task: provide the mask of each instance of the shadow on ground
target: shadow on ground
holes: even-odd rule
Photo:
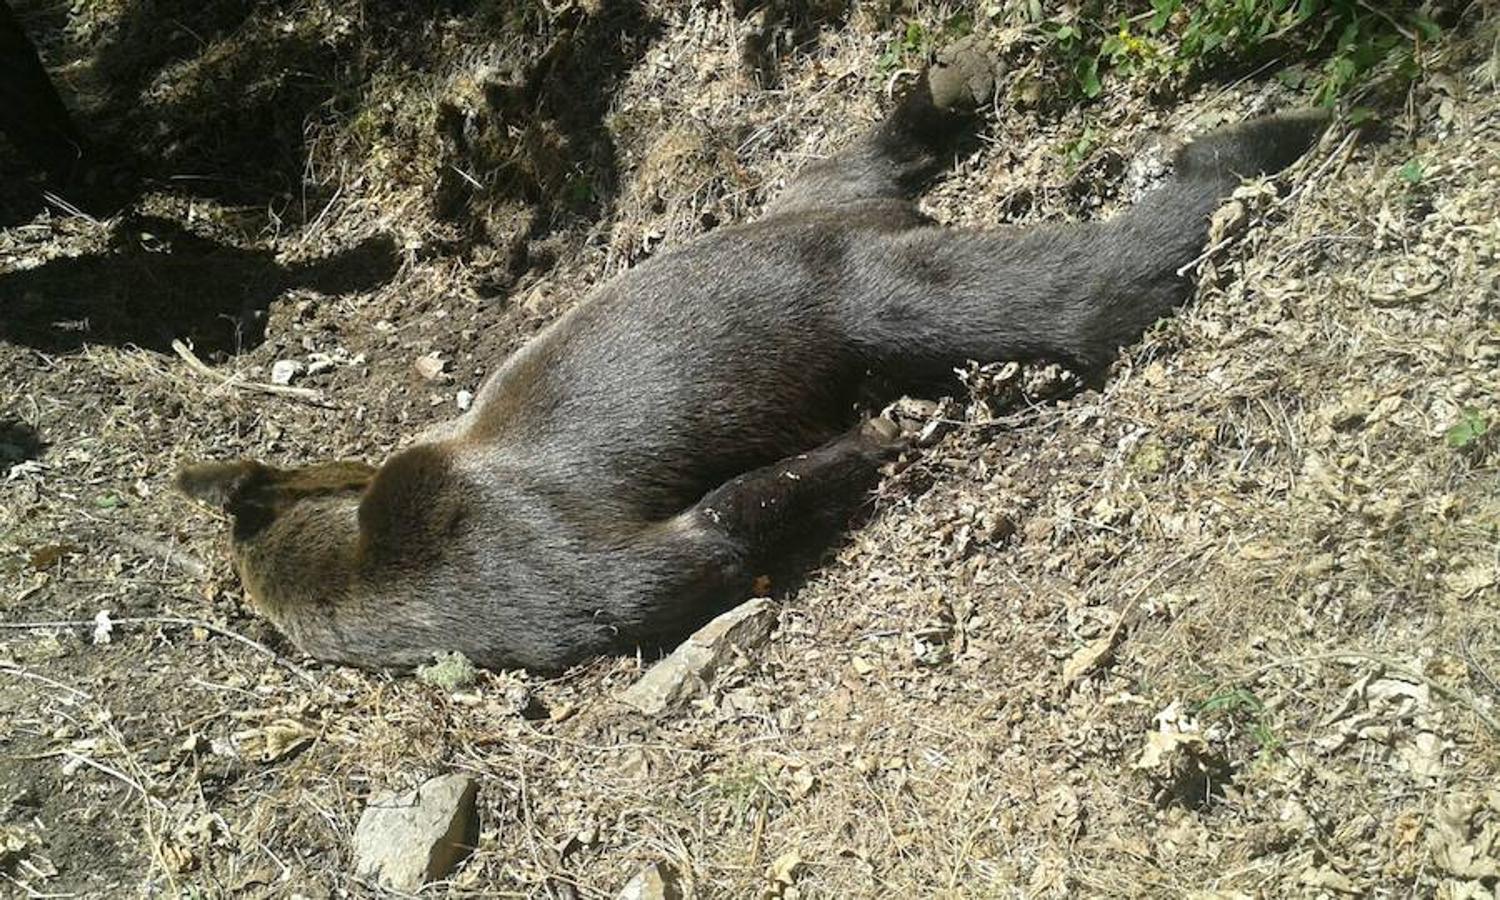
[[[503,246],[508,270],[480,288],[485,292],[504,291],[509,277],[550,260],[551,253],[534,243],[579,220],[591,222],[606,218],[613,209],[620,177],[618,151],[605,121],[621,83],[663,31],[662,21],[652,17],[640,0],[612,0],[586,16],[576,7],[556,21],[557,36],[534,59],[488,76],[473,97],[450,96],[439,105],[436,125],[444,141],[444,158],[438,161],[434,210],[438,217],[462,225],[468,246]]]
[[[854,8],[853,0],[733,0],[735,15],[751,23],[741,45],[741,62],[745,71],[755,77],[761,86],[770,88],[779,84],[781,59],[815,42],[820,29],[825,27],[840,28],[846,24]]]
[[[616,87],[662,29],[639,0],[605,0],[591,13],[567,4],[556,14],[518,5],[450,0],[325,2],[288,10],[253,0],[158,0],[79,10],[37,0],[19,0],[17,15],[49,67],[80,132],[142,178],[182,193],[255,208],[274,207],[294,222],[297,210],[321,210],[333,188],[307,178],[319,125],[346,121],[362,112],[387,59],[443,75],[447,64],[440,52],[445,35],[492,42],[492,56],[504,62],[508,44],[539,29],[554,35],[545,52],[521,63],[518,83],[486,85],[485,97],[501,134],[508,126],[544,123],[558,138],[539,143],[523,162],[469,157],[461,120],[433,124],[458,137],[455,158],[435,161],[444,208],[461,208],[470,188],[494,189],[542,206],[537,223],[552,221],[552,204],[576,207],[577,213],[602,212],[617,176],[614,148],[602,123]],[[536,172],[556,173],[572,186],[572,193],[557,190],[553,178],[535,178]],[[467,161],[481,164],[459,174]]]
[[[206,357],[219,357],[253,347],[263,342],[268,306],[288,289],[308,289],[328,296],[370,289],[389,281],[400,264],[394,243],[386,236],[371,238],[343,252],[307,263],[283,265],[267,250],[236,247],[193,234],[171,220],[133,216],[115,227],[107,250],[98,254],[54,259],[35,268],[0,275],[0,337],[47,352],[69,351],[86,344],[133,345],[166,352],[174,338],[186,338]]]
[[[14,417],[0,415],[0,477],[8,474],[13,467],[19,464],[39,457],[46,450],[46,445],[37,431],[30,425]]]
[[[490,78],[469,110],[446,102],[429,126],[448,140],[428,171],[439,215],[461,226],[466,247],[515,256],[507,267],[517,272],[546,258],[527,251],[560,227],[607,216],[617,190],[619,160],[605,120],[618,86],[662,30],[640,0],[605,0],[591,11],[451,0],[320,2],[288,9],[249,0],[160,0],[74,9],[36,0],[18,0],[16,10],[71,111],[110,190],[79,183],[50,186],[17,160],[0,159],[0,227],[25,224],[49,206],[66,214],[72,206],[102,218],[130,212],[143,192],[201,197],[238,207],[242,215],[295,223],[329,204],[335,185],[316,175],[318,134],[365,114],[376,129],[392,127],[393,115],[376,87],[388,59],[444,78],[453,64],[440,48],[454,36],[488,45],[485,59],[510,60],[507,48],[538,31],[550,35],[544,52],[520,57],[510,75]],[[278,266],[267,252],[217,244],[164,221],[119,226],[107,252],[0,276],[0,325],[5,337],[45,350],[68,350],[88,341],[165,348],[173,337],[189,337],[210,355],[237,352],[262,341],[266,308],[281,291],[298,286],[333,293],[370,287],[395,267],[387,244],[373,241],[327,262],[292,270]]]

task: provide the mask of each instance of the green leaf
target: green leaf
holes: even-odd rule
[[[961,11],[950,16],[943,24],[941,31],[942,37],[946,40],[954,40],[971,34],[974,29],[974,19],[971,13]]]
[[[1404,46],[1396,53],[1397,61],[1395,69],[1398,76],[1409,81],[1414,80],[1421,74],[1421,68],[1410,46]]]
[[[1102,92],[1102,86],[1098,74],[1098,57],[1090,57],[1083,60],[1080,64],[1078,74],[1080,86],[1085,96],[1091,98],[1097,97]]]
[[[1151,0],[1155,12],[1147,27],[1152,34],[1158,33],[1168,24],[1174,13],[1181,7],[1181,0]]]
[[[1417,185],[1422,181],[1424,174],[1424,168],[1422,164],[1419,160],[1414,158],[1406,163],[1398,170],[1398,174],[1401,179],[1411,185]]]
[[[1416,12],[1412,17],[1412,21],[1423,40],[1429,43],[1436,42],[1441,38],[1442,30],[1440,26],[1431,19]]]
[[[921,23],[913,20],[908,22],[904,39],[904,49],[911,54],[920,51],[925,37],[925,31]]]
[[[1307,81],[1309,73],[1306,68],[1300,65],[1293,65],[1279,71],[1275,76],[1278,81],[1290,88],[1298,88],[1304,85]]]
[[[595,197],[594,189],[591,181],[586,175],[578,175],[568,181],[565,188],[570,202],[576,206],[591,202]]]
[[[1096,145],[1098,134],[1092,125],[1088,125],[1078,138],[1060,145],[1060,149],[1063,153],[1069,167],[1075,167],[1084,160]]]
[[[1465,449],[1484,437],[1489,429],[1489,423],[1486,417],[1475,408],[1465,408],[1460,415],[1459,421],[1449,428],[1446,433],[1446,442],[1452,449]]]
[[[1351,50],[1359,44],[1360,28],[1358,21],[1352,21],[1346,25],[1337,41],[1338,48],[1342,51],[1347,51]]]

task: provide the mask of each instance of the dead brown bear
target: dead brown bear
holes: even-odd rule
[[[1243,177],[1281,169],[1302,154],[1324,126],[1318,113],[1273,117],[1209,134],[1177,153],[1172,176],[1128,211],[1105,221],[1011,232],[938,228],[918,212],[911,196],[937,172],[965,117],[935,104],[924,79],[873,132],[842,153],[805,170],[757,222],[721,229],[610,281],[513,355],[483,386],[471,410],[375,468],[347,461],[283,471],[251,461],[189,465],[178,476],[179,487],[232,513],[237,567],[252,602],[307,653],[328,660],[370,667],[409,667],[455,649],[482,666],[555,670],[590,656],[670,640],[724,602],[748,593],[752,576],[814,523],[841,522],[857,506],[896,440],[889,422],[855,423],[855,402],[872,373],[900,385],[973,361],[1052,358],[1095,370],[1183,299],[1191,285],[1176,272],[1201,252],[1211,212]]]

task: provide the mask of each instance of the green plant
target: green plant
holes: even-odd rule
[[[1244,688],[1235,688],[1213,695],[1201,703],[1197,709],[1198,715],[1213,718],[1223,718],[1241,725],[1256,743],[1263,757],[1277,751],[1283,743],[1270,726],[1268,713],[1263,703],[1250,691]]]
[[[1130,0],[1113,2],[1094,0],[1080,9],[1044,18],[1039,4],[1022,3],[1009,8],[1009,15],[1033,22],[1041,37],[1042,58],[1059,73],[1062,86],[1074,94],[1093,98],[1102,92],[1104,79],[1144,80],[1151,89],[1174,85],[1214,67],[1245,60],[1273,45],[1322,61],[1314,68],[1292,65],[1282,80],[1312,89],[1317,102],[1330,103],[1359,85],[1376,69],[1390,63],[1396,76],[1410,79],[1417,73],[1417,49],[1441,36],[1439,27],[1427,15],[1402,3],[1373,5],[1356,0]]]
[[[702,796],[720,814],[733,821],[743,821],[761,807],[780,806],[780,797],[775,788],[773,775],[761,766],[745,764],[720,773],[710,774],[705,781]]]
[[[915,19],[905,21],[900,33],[891,40],[877,61],[877,68],[882,77],[903,66],[918,67],[934,47],[947,43],[972,33],[974,24],[973,16],[967,12],[960,12],[946,18],[935,31]]]
[[[1102,84],[1099,78],[1099,64],[1102,54],[1094,51],[1080,25],[1070,22],[1055,22],[1043,27],[1044,31],[1055,46],[1059,56],[1068,70],[1076,89],[1086,97],[1096,97],[1102,90]]]
[[[1059,148],[1065,159],[1067,166],[1070,170],[1075,168],[1083,162],[1099,143],[1099,132],[1091,125],[1086,125],[1083,132],[1076,138],[1065,142]]]
[[[584,206],[594,201],[597,196],[593,182],[587,173],[575,173],[568,177],[564,186],[564,192],[569,203],[575,207]]]
[[[1488,433],[1490,424],[1486,416],[1475,408],[1464,408],[1460,414],[1459,420],[1446,431],[1446,441],[1448,446],[1454,449],[1463,450],[1477,443]]]
[[[921,23],[915,20],[909,20],[905,24],[902,34],[890,43],[877,61],[877,68],[883,76],[900,67],[910,57],[917,57],[925,55],[930,43],[927,31]]]

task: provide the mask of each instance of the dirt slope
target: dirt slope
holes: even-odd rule
[[[18,895],[326,896],[370,891],[349,875],[349,838],[368,795],[453,769],[479,776],[483,830],[478,850],[437,894],[609,897],[644,863],[667,862],[697,896],[1494,896],[1500,876],[1500,444],[1500,203],[1500,54],[1495,11],[1477,4],[1424,59],[1425,72],[1363,141],[1341,128],[1279,184],[1248,186],[1220,220],[1193,305],[1123,356],[1103,389],[1074,392],[1065,372],[995,366],[966,374],[972,392],[944,402],[935,440],[885,481],[870,522],[784,602],[778,633],[679,716],[646,722],[611,701],[650,661],[605,659],[553,680],[496,673],[461,691],[310,663],[244,610],[224,554],[224,523],[166,488],[179,460],[247,455],[288,463],[334,455],[377,460],[428,423],[448,417],[509,350],[612,272],[757,209],[801,162],[829,152],[879,114],[893,24],[869,10],[816,4],[771,33],[763,86],[744,69],[754,23],[717,4],[485,5],[431,10],[318,0],[273,11],[253,4],[83,4],[72,12],[21,5],[72,98],[149,173],[126,214],[91,220],[6,198],[0,247],[0,880]],[[1104,215],[1132,196],[1134,150],[1155,130],[1193,130],[1301,100],[1267,73],[1161,104],[1123,84],[1089,105],[998,103],[977,147],[928,198],[933,216],[966,227]],[[999,26],[985,37],[1010,64],[1001,99],[1025,77],[1024,33]],[[294,397],[253,391],[283,359],[302,364]],[[214,372],[194,371],[171,347],[186,338]],[[434,353],[443,371],[430,379],[414,363]]]

